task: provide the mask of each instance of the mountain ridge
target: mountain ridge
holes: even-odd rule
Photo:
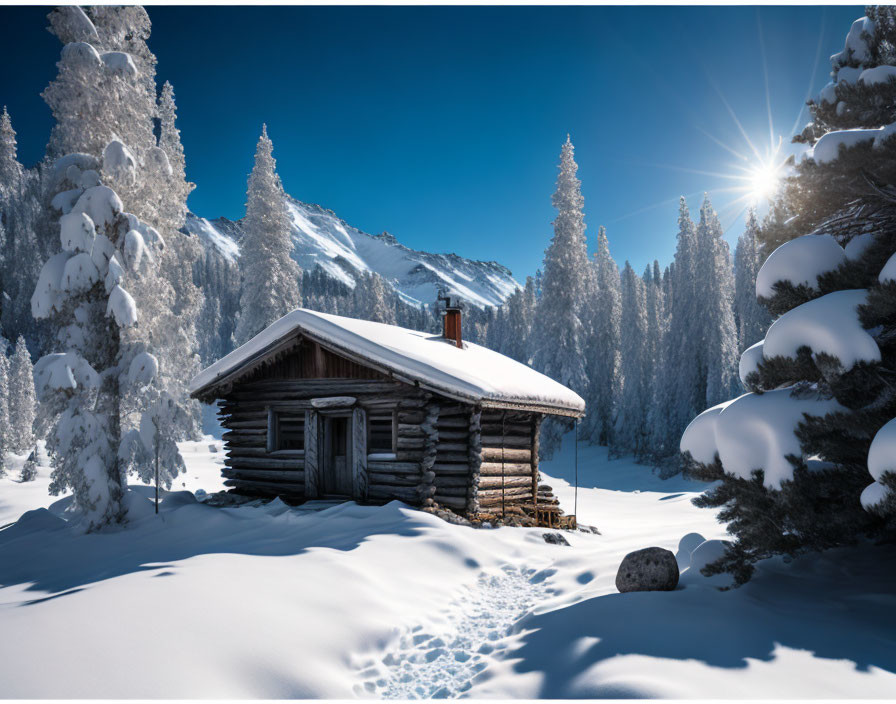
[[[306,272],[319,266],[331,277],[353,288],[361,275],[371,272],[379,274],[402,299],[413,305],[430,304],[435,301],[438,290],[444,290],[479,308],[501,305],[520,285],[507,267],[495,261],[472,260],[454,253],[433,253],[408,247],[387,231],[376,235],[365,232],[347,223],[333,211],[317,204],[305,203],[286,194],[285,201],[292,223],[293,257]],[[242,234],[242,221],[221,217],[210,220],[188,212],[185,232],[197,235],[204,244],[212,247],[230,262],[235,263],[239,257],[239,241]]]

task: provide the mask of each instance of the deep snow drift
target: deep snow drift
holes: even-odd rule
[[[117,532],[80,536],[65,526],[63,501],[46,496],[48,469],[41,467],[38,481],[21,485],[9,477],[0,479],[0,527],[27,510],[48,505],[0,531],[0,694],[7,697],[601,697],[891,697],[896,688],[896,582],[893,551],[876,548],[762,563],[753,581],[741,590],[721,592],[686,565],[708,560],[724,534],[712,511],[696,509],[689,500],[704,486],[678,478],[664,482],[631,460],[608,461],[604,448],[579,447],[579,522],[596,525],[602,534],[565,533],[569,546],[546,544],[539,529],[473,529],[455,526],[395,502],[381,508],[343,504],[315,514],[280,503],[225,509],[202,505],[184,490],[166,495],[159,517],[152,513],[149,487],[134,490],[132,523]],[[624,553],[650,544],[675,550],[683,570],[681,588],[673,592],[617,594],[612,582]],[[175,487],[199,493],[220,489],[220,442],[182,443],[188,470]],[[562,454],[544,465],[546,480],[570,512],[574,504],[572,445],[566,441]]]

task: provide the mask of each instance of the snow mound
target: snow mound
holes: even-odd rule
[[[763,355],[764,341],[760,341],[746,349],[742,354],[739,363],[739,377],[742,383],[746,386],[747,382],[746,380],[748,375],[759,370],[759,363],[763,361]]]
[[[141,352],[132,359],[129,367],[128,376],[129,383],[133,384],[138,383],[142,385],[147,385],[151,383],[158,373],[159,366],[158,361],[155,356],[147,352]]]
[[[873,243],[875,236],[873,232],[866,232],[855,236],[847,243],[844,249],[847,259],[851,261],[856,261],[861,258],[869,246]]]
[[[680,449],[682,453],[689,452],[696,461],[705,464],[711,464],[715,461],[718,451],[716,437],[716,424],[719,416],[726,407],[735,401],[729,400],[705,410],[691,421],[685,430],[680,441]]]
[[[95,224],[105,227],[111,225],[124,208],[118,194],[107,186],[101,185],[85,190],[76,203],[72,212],[83,212],[88,214]]]
[[[876,30],[875,23],[867,17],[863,16],[854,21],[846,37],[844,49],[830,57],[832,65],[835,69],[847,63],[851,60],[859,63],[863,63],[870,59],[871,53],[865,37],[873,37]]]
[[[139,74],[131,55],[125,52],[113,51],[102,52],[100,58],[110,72],[126,77],[133,78]]]
[[[62,62],[71,67],[87,72],[98,69],[103,66],[102,59],[94,46],[86,42],[71,42],[64,46],[61,53]]]
[[[756,291],[757,297],[770,298],[774,295],[773,285],[779,281],[789,282],[795,286],[804,285],[817,290],[819,275],[836,269],[847,259],[843,249],[830,234],[801,236],[783,244],[773,251],[757,273]]]
[[[891,281],[896,281],[896,253],[894,253],[887,261],[879,274],[878,279],[881,284],[884,284]]]
[[[880,480],[885,472],[896,472],[896,419],[892,419],[883,426],[876,434],[869,449],[868,460],[868,468],[871,475],[875,480]]]
[[[873,86],[882,83],[886,83],[892,81],[896,81],[896,66],[886,65],[882,65],[863,70],[859,77],[859,81],[867,86]]]
[[[110,293],[107,305],[106,315],[113,317],[118,325],[123,328],[135,325],[137,321],[137,310],[135,302],[132,296],[124,289],[119,285],[115,285]]]
[[[859,323],[857,307],[866,302],[867,289],[837,291],[807,302],[789,311],[776,320],[768,330],[761,353],[768,357],[781,356],[795,358],[799,347],[806,346],[811,349],[814,357],[822,352],[838,357],[847,371],[860,361],[872,362],[881,360],[880,351],[875,341]]]
[[[298,309],[284,316],[246,343],[203,371],[192,380],[189,390],[194,393],[210,385],[242,364],[258,356],[272,345],[294,334],[304,331],[333,347],[385,367],[400,377],[419,382],[421,386],[459,399],[488,402],[533,404],[575,414],[583,413],[585,402],[573,391],[529,367],[496,352],[466,341],[462,350],[440,336],[380,323],[321,313],[305,309]]]
[[[84,252],[79,252],[66,261],[63,271],[61,289],[67,292],[78,292],[88,290],[99,280],[100,276],[98,269],[90,255]]]
[[[61,306],[62,300],[62,280],[66,264],[70,256],[68,252],[60,252],[49,259],[41,269],[35,289],[31,299],[32,313],[36,319],[42,319],[47,317],[55,310]]]
[[[62,247],[66,252],[82,252],[91,253],[95,236],[95,225],[88,215],[83,213],[70,213],[60,217],[60,236]]]
[[[873,141],[880,135],[881,129],[853,129],[828,132],[817,141],[812,151],[812,157],[817,163],[824,164],[831,163],[839,157],[841,147],[850,148],[869,141]]]
[[[137,173],[137,160],[131,151],[120,140],[112,140],[106,146],[103,153],[103,170],[119,183],[132,184],[136,181]]]
[[[63,390],[74,390],[79,387],[92,388],[98,387],[100,379],[97,373],[86,360],[74,353],[55,353],[43,356],[34,364],[35,385],[39,395],[43,400],[48,392]]]
[[[764,469],[764,485],[772,489],[780,489],[783,481],[792,479],[793,467],[787,459],[788,455],[803,457],[802,451],[794,431],[805,415],[820,416],[845,409],[834,400],[830,400],[792,395],[792,389],[784,388],[759,394],[749,393],[737,398],[719,413],[714,424],[716,447],[725,472],[749,480],[755,470]]]
[[[876,434],[869,449],[867,464],[869,472],[875,481],[865,488],[860,498],[862,506],[867,510],[875,510],[888,496],[888,488],[881,482],[884,472],[896,473],[896,419],[892,419],[883,426]]]

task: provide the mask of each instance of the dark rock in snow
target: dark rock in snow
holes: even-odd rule
[[[569,544],[565,537],[561,534],[557,533],[544,533],[543,535],[544,541],[550,544],[563,545],[569,546]]]
[[[675,556],[671,551],[657,547],[649,547],[627,554],[621,563],[615,581],[616,586],[619,592],[645,591],[671,591],[678,585],[679,577],[679,570]]]

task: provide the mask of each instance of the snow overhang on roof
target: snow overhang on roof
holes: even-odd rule
[[[190,384],[190,392],[193,397],[212,398],[217,392],[216,387],[244,367],[266,357],[299,334],[307,336],[340,355],[382,371],[398,379],[454,399],[494,408],[516,408],[574,417],[584,416],[585,406],[583,399],[570,389],[525,365],[496,352],[467,342],[461,350],[439,336],[390,325],[298,309],[284,316],[249,341],[197,375]]]

